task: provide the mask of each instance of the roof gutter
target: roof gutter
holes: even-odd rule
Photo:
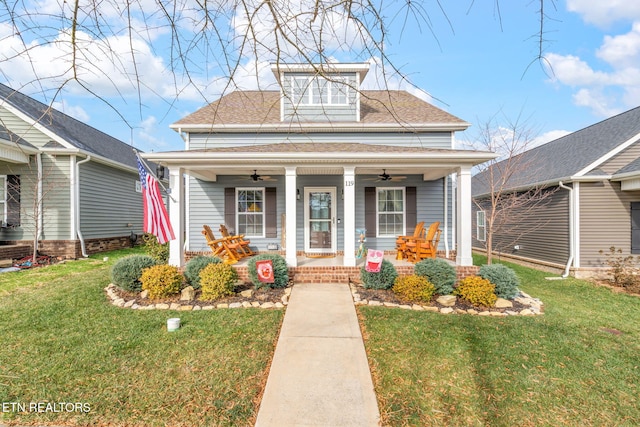
[[[214,133],[241,132],[280,133],[303,132],[394,132],[404,132],[409,133],[419,131],[463,131],[472,125],[468,122],[448,123],[424,123],[420,124],[410,123],[404,123],[400,122],[394,123],[382,123],[376,124],[358,123],[340,124],[332,123],[328,125],[324,123],[312,123],[296,124],[292,123],[287,125],[277,124],[213,124],[209,123],[195,124],[176,123],[169,126],[173,130],[186,132],[210,132]]]

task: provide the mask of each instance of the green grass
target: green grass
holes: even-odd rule
[[[373,307],[360,307],[360,313],[384,425],[395,426],[558,426],[634,426],[640,424],[640,406],[637,401],[640,384],[640,298],[619,294],[581,280],[546,281],[550,274],[510,264],[520,276],[523,290],[546,303],[543,316],[495,318],[466,315],[449,315]],[[607,330],[621,331],[618,336]]]
[[[0,422],[88,425],[165,426],[239,426],[252,425],[283,314],[281,310],[218,310],[193,312],[141,311],[118,308],[108,304],[103,289],[109,282],[109,268],[117,258],[132,251],[109,252],[109,261],[102,262],[104,254],[88,259],[16,273],[0,274],[0,403],[60,402],[88,404],[89,413],[17,413],[11,411],[0,413]],[[173,316],[181,317],[182,329],[171,333],[166,332],[166,319]]]

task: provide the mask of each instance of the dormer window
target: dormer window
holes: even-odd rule
[[[345,77],[333,76],[328,80],[322,77],[316,76],[290,76],[291,80],[292,96],[292,105],[348,105],[349,99],[349,92],[348,79]]]

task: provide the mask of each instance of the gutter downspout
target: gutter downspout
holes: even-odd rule
[[[79,195],[80,187],[80,176],[79,174],[80,170],[79,166],[91,160],[91,156],[89,154],[86,158],[76,163],[75,168],[76,166],[75,176],[76,174],[74,193],[75,191],[75,204],[76,232],[81,244],[81,248],[82,256],[86,258],[88,257],[86,250],[85,242],[80,229],[80,193]]]
[[[566,279],[569,275],[570,268],[573,262],[575,254],[574,233],[575,220],[574,219],[573,188],[564,185],[562,181],[559,181],[559,187],[569,191],[570,199],[569,213],[570,227],[570,256],[568,260],[566,265],[565,270],[561,277]]]

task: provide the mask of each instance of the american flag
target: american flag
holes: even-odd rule
[[[160,193],[158,182],[152,175],[147,172],[139,157],[136,154],[143,196],[144,222],[143,230],[156,236],[158,243],[163,244],[175,238],[164,202]]]

